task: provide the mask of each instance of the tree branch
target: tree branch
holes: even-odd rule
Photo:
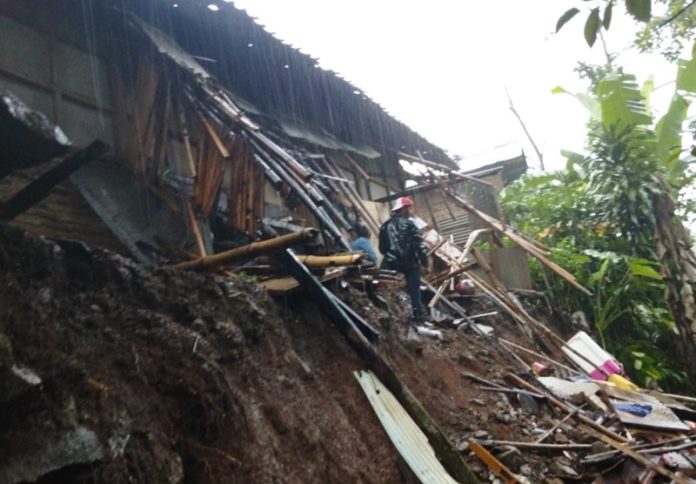
[[[666,25],[670,23],[680,16],[693,6],[696,5],[696,0],[693,0],[690,2],[677,12],[667,19],[658,25],[658,28],[661,28]]]
[[[532,145],[539,159],[540,167],[542,171],[545,171],[545,168],[543,159],[543,155],[534,141],[531,135],[521,117],[515,108],[509,93],[506,88],[506,92],[509,102],[509,108],[515,116],[519,122],[526,136]]]

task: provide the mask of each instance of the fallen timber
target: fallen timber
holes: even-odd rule
[[[319,231],[309,228],[301,231],[250,244],[213,255],[198,258],[198,259],[183,262],[171,265],[170,268],[186,270],[206,270],[215,268],[237,259],[247,257],[251,257],[272,252],[276,252],[316,236]]]
[[[267,153],[252,139],[251,143],[256,149],[256,153],[264,162],[267,168],[289,186],[294,193],[301,199],[304,204],[317,219],[321,225],[327,229],[333,238],[346,250],[350,250],[350,245],[345,238],[340,230],[335,224],[323,207],[319,207],[309,195],[306,189],[307,185],[303,185]],[[254,159],[258,159],[255,155]]]
[[[453,192],[448,188],[444,186],[443,193],[450,199],[473,215],[477,217],[494,230],[506,236],[546,266],[568,282],[574,287],[588,295],[592,295],[592,293],[577,282],[574,276],[550,260],[535,244],[531,242],[524,236],[512,229],[503,225],[501,222],[477,209],[461,197]]]
[[[547,451],[555,451],[578,450],[585,450],[593,448],[591,444],[548,444],[532,442],[525,442],[501,440],[485,440],[476,442],[485,447],[510,446],[520,448]]]

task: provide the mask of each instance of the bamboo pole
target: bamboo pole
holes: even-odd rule
[[[214,268],[236,259],[258,255],[281,250],[313,237],[319,232],[315,229],[309,228],[301,231],[258,242],[253,243],[213,255],[202,257],[195,260],[182,262],[168,267],[185,270],[202,270]]]
[[[213,141],[217,149],[222,157],[228,160],[231,156],[229,151],[215,129],[197,108],[196,112],[205,129],[210,137]]]
[[[201,232],[196,219],[191,201],[187,199],[186,203],[187,213],[189,221],[194,237],[199,256],[202,257],[206,257],[207,254]]]
[[[362,254],[359,253],[355,254],[347,254],[327,256],[305,255],[297,255],[297,258],[308,267],[344,266],[355,265],[359,263],[362,257]]]

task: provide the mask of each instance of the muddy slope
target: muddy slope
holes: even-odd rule
[[[73,242],[52,242],[0,225],[0,435],[0,483],[25,481],[58,482],[396,482],[404,480],[398,458],[351,373],[364,366],[317,310],[305,303],[300,312],[312,314],[310,325],[245,282],[164,270],[147,270],[120,257]]]
[[[396,452],[351,373],[366,366],[312,301],[301,294],[273,301],[249,282],[178,271],[145,269],[121,257],[74,242],[45,240],[0,225],[0,442],[0,484],[27,481],[52,482],[271,482],[286,483],[341,482],[412,482],[413,477]],[[535,416],[524,410],[513,396],[486,391],[466,376],[466,372],[501,381],[507,372],[522,368],[495,340],[456,329],[442,329],[444,340],[413,339],[408,330],[408,298],[402,291],[386,290],[380,293],[388,303],[387,310],[376,308],[361,291],[336,287],[332,290],[383,333],[378,349],[484,481],[490,477],[487,469],[466,451],[467,440],[484,432],[488,439],[529,440],[531,433],[550,427],[549,408]],[[522,335],[510,319],[500,315],[486,319],[498,335],[525,344]],[[553,475],[542,455],[526,460],[533,481],[542,482]],[[470,315],[496,309],[483,297],[467,302]],[[507,463],[515,472],[526,462],[519,460]]]

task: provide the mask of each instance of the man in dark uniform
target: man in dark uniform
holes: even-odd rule
[[[379,236],[379,250],[384,256],[382,263],[382,268],[399,271],[405,275],[407,290],[411,300],[414,322],[421,323],[426,319],[421,299],[420,286],[420,264],[425,265],[427,261],[427,249],[415,224],[410,220],[411,210],[414,204],[410,197],[400,197],[392,210],[392,216],[381,226]]]

